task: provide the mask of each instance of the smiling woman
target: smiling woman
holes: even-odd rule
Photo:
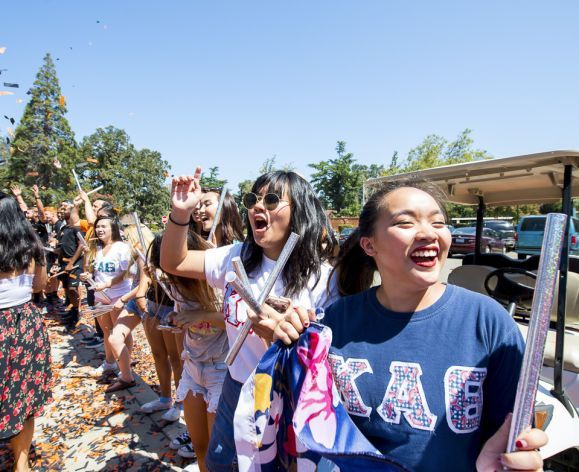
[[[323,321],[333,332],[328,359],[336,386],[354,423],[381,453],[395,456],[408,470],[423,471],[449,470],[449,454],[451,450],[452,470],[499,470],[505,467],[520,470],[535,470],[541,467],[541,457],[533,449],[547,443],[544,434],[535,430],[518,443],[525,452],[504,455],[508,426],[505,417],[512,410],[523,351],[523,340],[514,322],[499,304],[479,294],[437,281],[446,259],[451,239],[438,191],[428,184],[416,181],[396,181],[382,187],[372,195],[362,210],[358,228],[344,245],[335,268],[341,293],[346,296],[326,309]],[[293,342],[304,329],[308,315],[298,308],[298,313],[291,313],[275,328],[276,337],[287,343]],[[380,272],[381,285],[370,288],[375,269]],[[458,342],[462,348],[452,349]]]

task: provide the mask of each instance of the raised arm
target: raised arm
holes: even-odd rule
[[[21,211],[26,212],[28,209],[27,205],[23,199],[20,187],[16,184],[11,184],[10,188],[18,203],[21,210]]]
[[[70,226],[80,228],[80,218],[79,209],[81,202],[82,204],[82,199],[78,196],[74,198],[73,203],[73,208],[71,209],[70,218],[70,222],[71,222]]]
[[[161,268],[166,272],[185,277],[199,279],[205,279],[204,265],[205,251],[191,251],[187,249],[187,233],[189,229],[189,222],[193,211],[202,197],[200,185],[201,168],[197,167],[194,176],[182,176],[173,179],[171,192],[172,198],[172,208],[169,219],[169,223],[162,239],[160,259]]]
[[[44,212],[44,207],[42,202],[39,196],[39,189],[37,185],[36,184],[32,186],[32,191],[35,199],[35,203],[37,207],[38,211],[38,216],[39,218],[43,223],[46,222],[46,218]]]
[[[91,225],[94,225],[95,219],[96,221],[96,216],[94,211],[92,207],[92,204],[88,195],[83,191],[82,190],[79,194],[80,197],[84,203],[85,213],[87,222]]]

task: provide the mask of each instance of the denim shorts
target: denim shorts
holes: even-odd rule
[[[206,459],[206,465],[209,471],[214,472],[229,472],[238,470],[237,461],[237,457],[234,438],[234,428],[233,423],[235,410],[239,399],[241,389],[243,384],[233,380],[228,371],[227,372],[223,384],[221,397],[218,404],[217,411],[210,437]]]
[[[125,306],[125,310],[126,309],[128,313],[135,314],[141,318],[141,320],[144,318],[145,314],[139,309],[135,300],[131,299]]]
[[[207,405],[208,414],[216,412],[227,370],[226,364],[222,362],[201,362],[189,360],[184,349],[182,359],[184,360],[182,373],[176,393],[176,401],[183,402],[189,391],[194,395],[198,394],[202,395]]]
[[[174,311],[173,307],[165,305],[160,305],[151,300],[147,300],[148,304],[148,312],[150,317],[155,318],[159,320],[161,324],[165,324],[167,320],[169,314]]]

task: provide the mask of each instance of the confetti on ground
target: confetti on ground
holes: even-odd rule
[[[97,384],[91,372],[102,363],[104,356],[103,350],[88,349],[79,341],[92,334],[92,322],[82,320],[73,332],[67,332],[55,319],[57,315],[46,315],[45,321],[52,349],[53,391],[53,401],[45,407],[44,415],[36,420],[36,429],[30,457],[33,470],[39,471],[179,471],[189,463],[167,447],[170,440],[185,430],[184,422],[168,424],[161,420],[161,413],[147,415],[136,413],[142,404],[155,398],[159,389],[153,359],[141,325],[133,332],[135,360],[134,372],[138,376],[136,387],[109,395],[104,394],[106,385]],[[0,470],[10,470],[13,462],[8,444],[0,442]]]

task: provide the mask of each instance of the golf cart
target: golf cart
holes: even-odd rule
[[[477,206],[477,214],[475,251],[463,258],[462,265],[453,270],[448,278],[449,282],[493,297],[510,310],[525,337],[534,289],[535,275],[539,262],[539,255],[520,260],[501,254],[486,254],[481,251],[484,212],[487,206],[508,206],[563,201],[563,213],[572,218],[572,197],[579,197],[579,151],[554,151],[542,153],[444,166],[410,173],[371,179],[364,183],[364,196],[385,182],[411,177],[425,179],[437,185],[446,195],[449,203]],[[548,469],[560,471],[579,470],[579,419],[577,407],[579,403],[579,257],[569,257],[569,239],[566,234],[559,269],[557,294],[551,316],[551,329],[548,336],[541,378],[535,404],[535,424],[549,434],[549,444],[540,450]]]

